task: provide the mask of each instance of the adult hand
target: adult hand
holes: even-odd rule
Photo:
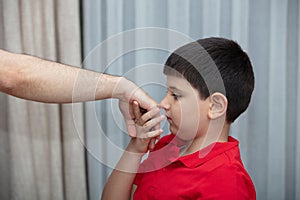
[[[127,79],[122,77],[117,85],[114,94],[113,92],[113,96],[119,99],[119,106],[122,113],[125,119],[129,135],[132,137],[136,137],[137,134],[134,120],[135,118],[133,111],[133,101],[137,101],[140,107],[148,111],[155,107],[157,107],[157,102],[156,102],[150,97],[141,89],[132,82]],[[159,125],[154,128],[159,129]]]

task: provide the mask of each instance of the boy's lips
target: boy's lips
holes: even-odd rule
[[[168,116],[166,116],[168,121],[171,122],[172,120],[173,119]]]

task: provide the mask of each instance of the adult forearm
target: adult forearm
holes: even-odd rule
[[[99,99],[111,98],[115,89],[115,87],[122,78],[103,74],[66,65],[41,59],[31,56],[11,53],[1,50],[0,51],[0,91],[7,93],[14,96],[34,101],[58,103],[66,103]],[[118,91],[119,93],[114,95],[121,96],[123,91]]]

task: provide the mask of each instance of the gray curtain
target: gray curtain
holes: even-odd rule
[[[0,199],[26,199],[30,200],[41,199],[87,199],[84,148],[78,136],[78,132],[82,135],[83,129],[83,114],[82,105],[65,105],[45,104],[27,101],[3,94],[0,94],[0,188]],[[56,0],[0,0],[0,47],[9,51],[34,55],[47,59],[80,67],[81,61],[80,28],[79,2],[74,0],[66,0],[62,1]],[[73,114],[76,114],[77,118],[73,120]],[[79,130],[75,131],[75,124]],[[58,90],[62,86],[57,86]]]
[[[150,78],[156,83],[158,73],[152,74],[142,70],[136,70],[137,66],[146,65],[150,63],[158,63],[163,64],[169,52],[150,49],[139,49],[116,58],[113,62],[106,62],[112,53],[126,49],[137,42],[137,38],[119,38],[119,42],[105,46],[105,42],[111,39],[116,34],[122,35],[126,31],[136,28],[157,27],[175,30],[195,39],[211,36],[220,36],[230,38],[237,41],[248,53],[252,61],[256,78],[256,85],[251,104],[247,112],[240,117],[233,125],[230,133],[239,139],[244,163],[252,178],[256,187],[258,199],[300,199],[300,117],[300,98],[299,43],[299,0],[188,0],[184,1],[180,0],[110,0],[94,1],[83,1],[83,27],[84,55],[87,60],[86,67],[92,69],[127,76],[141,85]],[[88,161],[89,192],[91,199],[98,199],[107,176],[113,167],[108,160],[116,160],[120,154],[115,155],[111,150],[108,143],[102,142],[104,138],[122,150],[129,140],[126,134],[122,134],[124,128],[119,125],[118,119],[119,115],[114,112],[115,102],[107,101],[86,105],[87,146],[89,150]],[[165,93],[159,88],[151,88],[143,87],[159,102]],[[153,41],[157,40],[162,41],[159,35],[148,35],[147,39]],[[105,47],[98,56],[91,56],[104,46]],[[133,75],[129,74],[134,69]]]

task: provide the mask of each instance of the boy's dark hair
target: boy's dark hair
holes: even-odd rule
[[[246,110],[249,104],[254,87],[254,75],[251,63],[248,56],[237,43],[231,40],[223,38],[205,38],[187,44],[174,51],[168,58],[165,64],[164,70],[164,74],[169,75],[175,75],[178,73],[184,77],[191,85],[199,91],[200,97],[201,99],[205,99],[215,92],[220,92],[225,95],[228,101],[228,106],[226,114],[226,119],[229,123],[233,122],[238,116]]]

